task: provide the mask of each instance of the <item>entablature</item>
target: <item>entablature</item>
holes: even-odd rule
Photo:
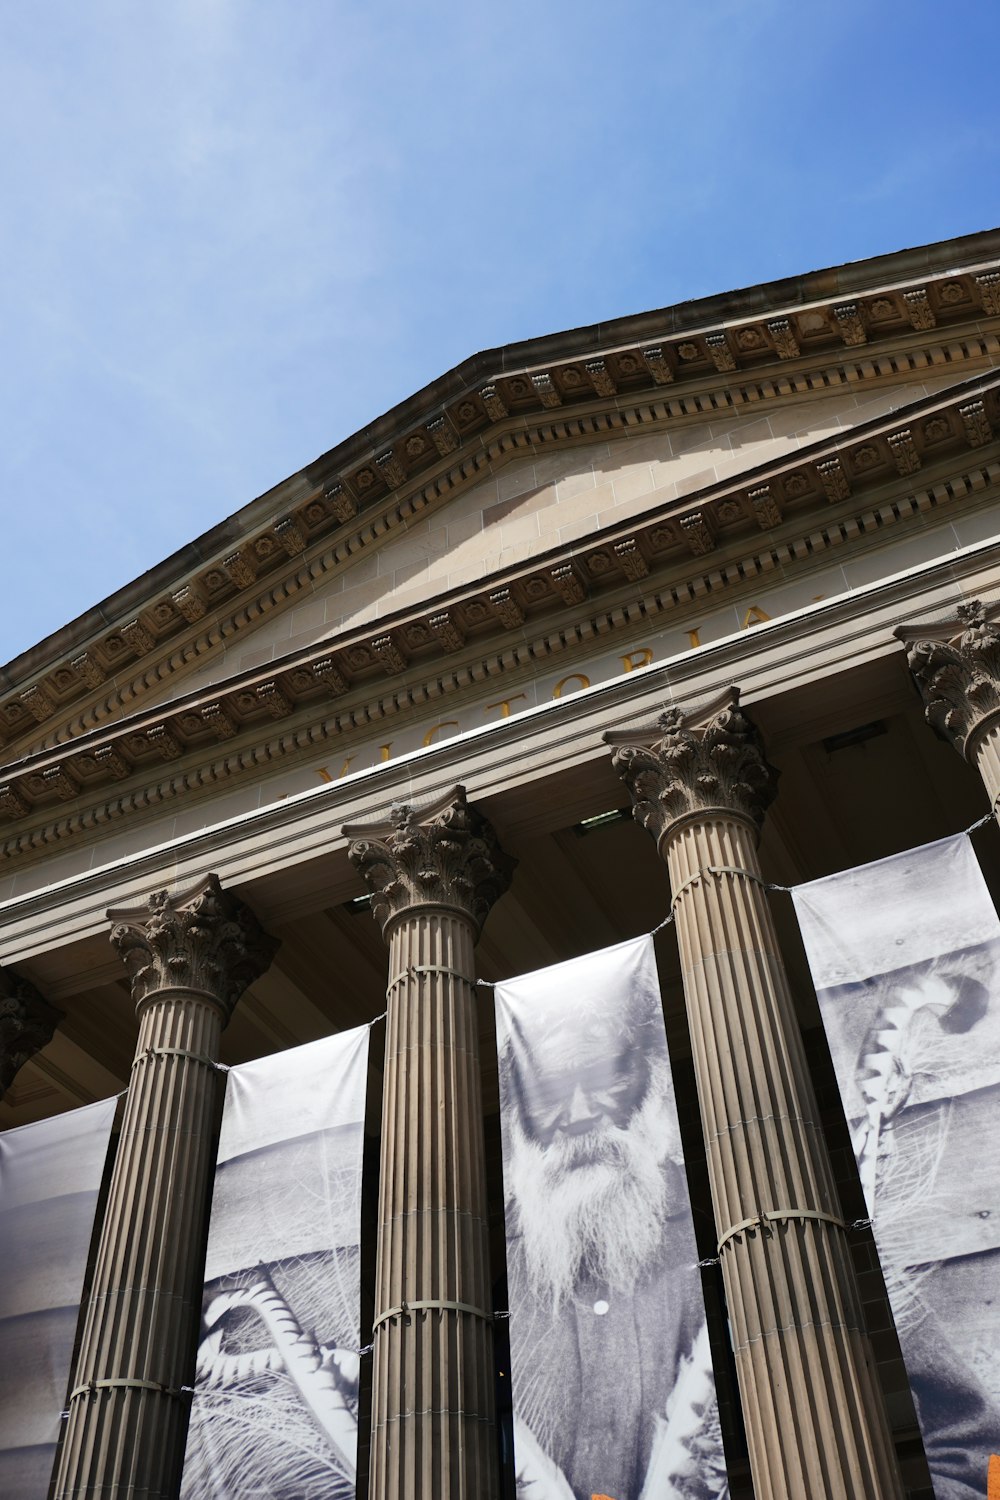
[[[550,551],[468,588],[440,594],[424,606],[358,629],[108,725],[0,767],[0,813],[11,828],[0,849],[6,859],[42,853],[68,838],[96,835],[110,822],[147,816],[179,796],[210,795],[237,778],[262,779],[280,765],[335,740],[345,748],[388,718],[495,683],[498,692],[549,659],[675,613],[696,625],[698,611],[765,578],[808,568],[834,548],[863,551],[896,527],[901,531],[992,487],[1000,477],[1000,377],[990,374],[857,428],[646,514],[640,519]]]

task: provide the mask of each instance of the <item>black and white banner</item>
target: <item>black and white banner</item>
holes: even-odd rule
[[[652,941],[648,936],[498,985],[495,989],[500,1075],[515,1446],[519,1500],[719,1500],[728,1493],[701,1285]]]
[[[228,1077],[208,1242],[202,1330],[182,1490],[183,1500],[226,1500],[254,1496],[277,1500],[347,1500],[356,1494],[359,1354],[361,1185],[369,1029],[365,1027],[232,1069]]]
[[[991,1454],[1000,1454],[1000,924],[967,836],[961,835],[797,888],[792,892],[826,1028],[900,1341],[916,1403],[937,1500],[985,1500]]]
[[[117,1101],[112,1099],[0,1134],[0,1494],[7,1500],[44,1500],[48,1493],[67,1390],[89,1250]]]

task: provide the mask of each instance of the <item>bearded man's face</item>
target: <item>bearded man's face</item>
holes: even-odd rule
[[[545,1070],[543,1083],[528,1099],[521,1097],[510,1121],[508,1195],[519,1222],[527,1267],[535,1289],[551,1293],[555,1306],[571,1294],[578,1283],[599,1284],[629,1294],[656,1257],[673,1193],[677,1144],[671,1121],[671,1082],[667,1060],[633,1053],[627,1068],[611,1066],[607,1054],[577,1055],[571,1068],[557,1064]]]

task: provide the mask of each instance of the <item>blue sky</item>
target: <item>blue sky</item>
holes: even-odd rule
[[[0,660],[9,660],[479,348],[989,227],[1000,222],[1000,109],[995,76],[1000,4],[978,0],[959,11],[921,1],[623,0],[509,0],[505,5],[368,0],[0,0],[0,321],[5,345],[0,380],[5,421],[0,456],[6,594]]]

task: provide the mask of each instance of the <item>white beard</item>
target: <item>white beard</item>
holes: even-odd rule
[[[670,1082],[658,1064],[653,1066],[645,1100],[624,1130],[607,1122],[600,1131],[577,1137],[557,1136],[549,1146],[540,1146],[525,1134],[518,1119],[512,1115],[508,1197],[516,1208],[530,1285],[537,1295],[551,1295],[555,1311],[571,1295],[582,1273],[618,1293],[631,1294],[643,1273],[654,1263],[671,1205],[671,1164],[679,1152],[668,1105]]]

